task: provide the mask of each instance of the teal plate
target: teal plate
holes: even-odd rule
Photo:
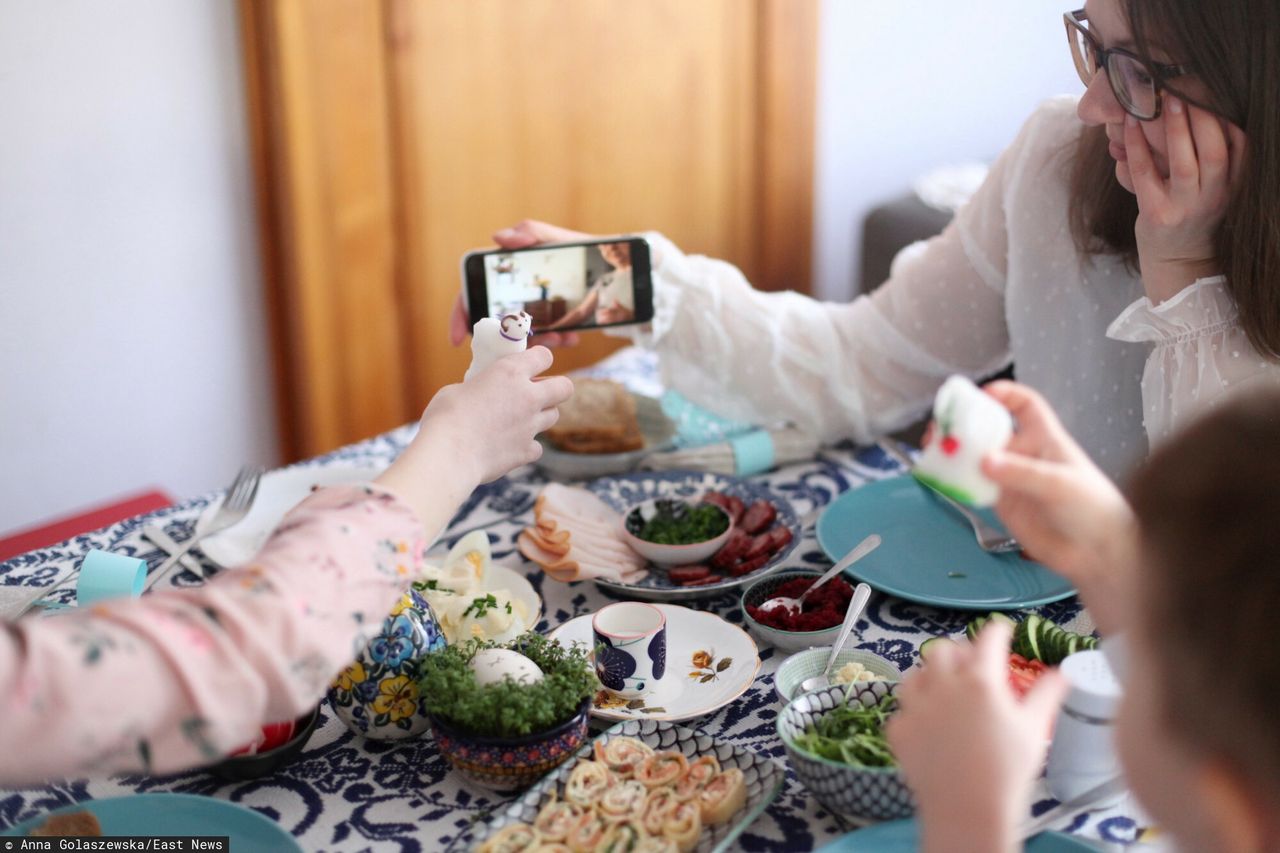
[[[916,820],[908,819],[878,824],[852,832],[821,848],[817,853],[914,853],[918,849]],[[1079,837],[1057,832],[1045,832],[1037,835],[1028,841],[1023,849],[1028,853],[1097,853],[1101,848]]]
[[[846,572],[877,590],[914,602],[957,610],[1012,610],[1042,605],[1072,596],[1075,591],[1068,581],[1039,564],[1021,558],[1018,554],[990,554],[980,549],[968,523],[913,477],[903,476],[874,482],[840,495],[823,513],[816,527],[819,544],[832,560],[842,557],[867,535],[877,533],[884,539],[881,546]],[[981,511],[985,519],[1001,527],[990,511]]]
[[[39,815],[1,832],[0,836],[22,836],[43,823],[51,815],[90,810],[97,818],[105,836],[229,836],[231,849],[239,853],[290,851],[303,852],[292,835],[263,815],[228,801],[186,794],[154,793],[86,801]]]

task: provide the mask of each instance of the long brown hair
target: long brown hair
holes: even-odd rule
[[[1280,2],[1271,0],[1122,0],[1140,55],[1150,56],[1149,45],[1160,42],[1176,62],[1193,65],[1209,93],[1209,106],[1245,131],[1248,153],[1216,239],[1218,260],[1240,315],[1241,324],[1253,346],[1265,356],[1280,357]],[[1136,198],[1117,182],[1103,127],[1084,128],[1078,141],[1071,179],[1070,226],[1078,247],[1084,253],[1121,255],[1136,270],[1137,250],[1134,228],[1138,210]]]

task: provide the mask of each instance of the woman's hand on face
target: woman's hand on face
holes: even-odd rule
[[[1017,825],[1029,812],[1031,788],[1045,754],[1049,727],[1066,690],[1065,680],[1054,670],[1043,675],[1020,702],[1009,684],[1009,648],[1011,628],[998,620],[991,620],[972,644],[942,644],[921,669],[911,672],[896,692],[901,707],[890,719],[886,730],[890,745],[917,799],[922,825],[922,849],[954,851],[1020,849],[1015,835]],[[965,768],[965,784],[956,785],[955,768]]]
[[[502,229],[493,235],[494,242],[502,249],[520,249],[544,244],[571,242],[593,239],[592,235],[585,234],[534,220],[526,219],[511,227]],[[450,339],[453,346],[460,346],[471,332],[471,324],[462,293],[456,297],[450,321]],[[580,337],[574,332],[563,333],[547,333],[534,336],[529,343],[549,347],[576,346]]]
[[[1156,303],[1169,299],[1199,278],[1221,272],[1216,246],[1217,233],[1225,214],[1233,186],[1237,184],[1244,162],[1246,143],[1244,131],[1209,112],[1170,95],[1165,98],[1164,121],[1169,177],[1162,175],[1138,120],[1127,116],[1124,139],[1128,172],[1140,211],[1135,228],[1141,274],[1148,297]]]
[[[1000,486],[1001,492],[995,512],[1033,558],[1053,568],[1078,585],[1089,582],[1097,572],[1108,572],[1119,557],[1117,549],[1129,543],[1133,528],[1132,512],[1119,490],[1073,440],[1044,399],[1032,389],[1011,381],[996,381],[985,386],[985,390],[1013,414],[1018,427],[1006,450],[993,452],[983,460],[982,472]]]
[[[537,378],[552,366],[554,356],[546,347],[534,346],[524,352],[503,357],[467,382],[443,387],[431,401],[423,415],[419,435],[414,442],[443,443],[448,458],[469,470],[476,484],[494,480],[516,467],[535,461],[541,456],[542,448],[534,437],[554,425],[559,415],[557,407],[573,394],[572,381],[562,376]]]

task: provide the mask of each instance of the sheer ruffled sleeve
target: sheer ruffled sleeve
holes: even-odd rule
[[[1146,363],[1142,380],[1144,423],[1153,448],[1198,413],[1210,408],[1232,393],[1256,383],[1280,384],[1280,364],[1261,357],[1249,342],[1239,322],[1238,313],[1222,275],[1199,280],[1169,300],[1154,306],[1147,297],[1140,298],[1123,311],[1107,330],[1108,336],[1119,341],[1155,343],[1154,348]]]
[[[0,785],[10,786],[66,776],[123,772],[158,774],[209,763],[254,738],[264,722],[299,717],[321,700],[329,683],[374,634],[411,578],[424,545],[422,527],[410,509],[391,494],[370,485],[323,489],[293,509],[250,565],[222,573],[201,590],[156,592],[141,599],[106,602],[81,612],[0,625],[0,755]]]
[[[632,333],[638,342],[657,349],[665,383],[699,404],[730,417],[761,422],[789,421],[827,441],[850,437],[863,442],[911,422],[928,409],[938,386],[950,373],[984,376],[1006,365],[1010,358],[1004,299],[1008,251],[1006,204],[1011,181],[1047,151],[1061,147],[1060,129],[1041,111],[1029,121],[1015,142],[995,163],[983,185],[942,235],[900,253],[887,284],[849,304],[823,303],[796,293],[763,293],[752,288],[738,268],[720,260],[684,254],[662,235],[650,235],[655,251],[655,316],[649,330]]]

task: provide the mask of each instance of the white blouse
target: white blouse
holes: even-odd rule
[[[1247,340],[1222,277],[1203,279],[1156,307],[1143,294],[1142,282],[1115,256],[1081,256],[1067,222],[1070,160],[1080,128],[1073,97],[1063,96],[1042,104],[993,166],[986,181],[941,235],[901,252],[885,286],[848,304],[823,303],[793,292],[765,293],[754,290],[736,267],[720,260],[684,254],[661,235],[653,234],[655,316],[650,326],[627,331],[636,341],[658,350],[665,385],[725,416],[762,423],[788,420],[828,441],[850,438],[863,442],[913,422],[930,408],[936,388],[953,372],[983,378],[1013,362],[1018,379],[1044,393],[1070,431],[1103,469],[1118,478],[1193,414],[1217,403],[1231,388],[1250,381],[1280,381],[1280,365],[1260,357]]]

